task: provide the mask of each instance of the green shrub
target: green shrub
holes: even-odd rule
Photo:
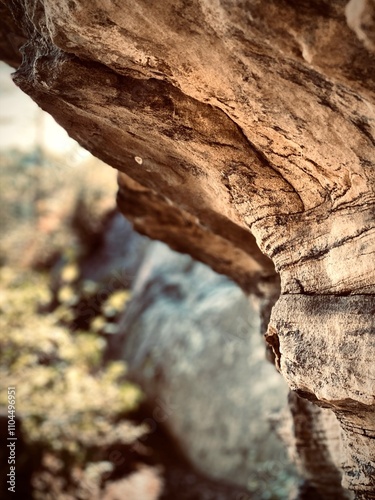
[[[2,333],[0,340],[0,407],[7,408],[7,386],[16,386],[16,414],[21,420],[23,437],[28,445],[63,460],[65,467],[72,471],[75,466],[89,470],[90,461],[96,461],[103,456],[103,451],[114,445],[130,445],[148,430],[118,417],[135,408],[142,397],[139,389],[125,380],[126,366],[121,362],[112,362],[103,367],[102,357],[105,346],[104,339],[92,332],[72,332],[59,324],[57,316],[52,313],[43,315],[35,313],[39,303],[49,301],[48,281],[46,277],[37,273],[24,273],[20,275],[8,268],[2,267],[0,271],[0,326]]]

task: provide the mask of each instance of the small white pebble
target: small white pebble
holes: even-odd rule
[[[134,157],[134,158],[136,162],[140,165],[142,165],[143,161],[143,159],[141,157],[137,156]]]

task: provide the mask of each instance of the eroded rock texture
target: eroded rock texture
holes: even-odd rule
[[[337,419],[332,411],[320,408],[306,399],[300,397],[294,392],[290,392],[288,409],[282,412],[278,422],[278,431],[280,436],[285,443],[292,459],[301,475],[306,481],[301,490],[299,499],[336,499],[349,500],[353,498],[353,493],[343,489],[341,485],[342,474],[341,469],[341,429]]]
[[[344,486],[355,491],[360,498],[375,498],[375,398],[374,333],[375,287],[374,248],[374,162],[374,0],[304,0],[298,3],[287,0],[183,0],[173,1],[13,0],[1,3],[1,56],[16,67],[15,82],[66,128],[85,147],[120,171],[119,206],[139,230],[193,255],[233,277],[245,289],[267,297],[278,281],[269,257],[280,274],[282,296],[273,313],[268,333],[279,367],[292,389],[314,402],[335,411],[343,432],[341,456]]]

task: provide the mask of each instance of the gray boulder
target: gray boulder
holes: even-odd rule
[[[213,477],[245,486],[253,491],[261,491],[286,488],[285,475],[286,456],[282,445],[270,428],[268,416],[285,405],[288,389],[283,379],[266,359],[264,341],[260,333],[259,301],[255,296],[246,297],[239,287],[225,277],[217,274],[206,266],[193,260],[188,256],[175,253],[162,243],[152,243],[148,248],[134,285],[133,298],[121,321],[119,342],[132,379],[141,385],[153,411],[148,423],[152,430],[161,425],[172,435],[184,453],[199,470]]]

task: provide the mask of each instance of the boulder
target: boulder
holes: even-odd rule
[[[239,287],[230,280],[188,256],[175,253],[162,243],[152,243],[148,248],[134,285],[133,298],[126,310],[120,323],[120,333],[117,339],[117,352],[121,348],[132,379],[142,386],[153,415],[149,422],[153,431],[161,424],[172,435],[178,446],[199,470],[213,477],[254,489],[268,488],[269,492],[288,487],[280,474],[288,463],[281,443],[272,429],[268,417],[286,404],[288,389],[283,379],[266,359],[265,343],[260,331],[259,299],[255,296],[246,297]],[[262,476],[266,475],[269,483],[267,487]]]

